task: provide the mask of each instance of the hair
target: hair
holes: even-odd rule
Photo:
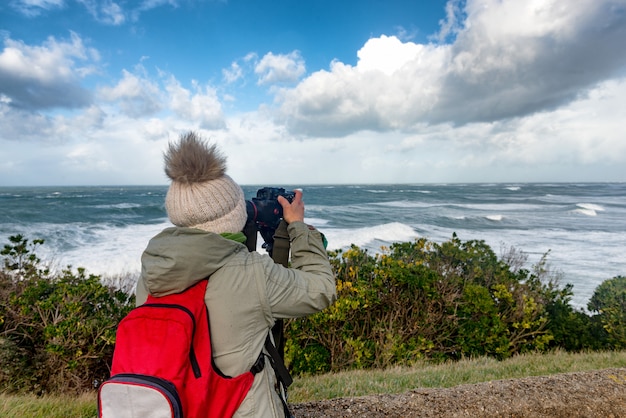
[[[178,144],[170,143],[168,148],[164,155],[165,165],[165,173],[172,181],[185,184],[200,183],[217,179],[223,176],[226,170],[226,159],[218,150],[215,144],[209,145],[193,131],[181,135]]]

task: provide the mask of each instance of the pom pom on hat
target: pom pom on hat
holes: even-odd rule
[[[181,136],[178,143],[170,145],[164,156],[165,162],[165,173],[172,181],[167,193],[165,204],[169,219],[175,225],[183,227],[192,227],[215,233],[236,233],[242,231],[247,219],[246,205],[242,189],[226,173],[226,159],[217,149],[216,145],[208,145],[192,131]]]

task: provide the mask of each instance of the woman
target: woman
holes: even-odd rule
[[[169,218],[175,227],[165,229],[151,240],[142,256],[142,274],[137,286],[137,303],[142,304],[150,293],[156,297],[181,292],[204,278],[209,278],[205,299],[209,314],[213,356],[216,366],[226,375],[235,376],[250,370],[264,348],[266,337],[277,319],[298,317],[318,312],[331,305],[336,298],[335,281],[320,232],[304,223],[304,205],[301,191],[296,191],[291,203],[282,196],[277,198],[283,209],[283,218],[287,223],[291,246],[291,269],[275,263],[268,255],[247,251],[242,231],[247,219],[246,206],[243,191],[226,173],[225,157],[191,132],[181,136],[177,144],[170,144],[165,156],[165,171],[171,182],[166,198],[166,208]],[[282,417],[288,414],[279,393],[274,371],[266,361],[266,367],[255,376],[252,386],[234,417]]]

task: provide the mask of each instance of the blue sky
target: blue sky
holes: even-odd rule
[[[219,145],[228,157],[228,173],[241,184],[273,184],[578,181],[626,181],[626,15],[626,0],[507,0],[359,1],[143,0],[5,0],[0,6],[0,186],[38,185],[166,184],[161,154],[169,142],[191,129]]]

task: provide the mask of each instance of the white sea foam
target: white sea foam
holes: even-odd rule
[[[577,204],[577,206],[582,208],[589,209],[597,211],[602,211],[606,210],[601,206],[596,204],[586,203],[581,203]]]
[[[597,216],[597,212],[601,212],[605,210],[602,206],[596,204],[584,203],[578,203],[577,205],[576,203],[577,209],[573,210],[573,212],[578,213],[589,216]]]
[[[140,257],[150,238],[167,226],[172,226],[168,222],[154,224],[135,224],[122,227],[108,226],[104,224],[92,225],[87,225],[79,223],[65,224],[48,224],[44,223],[32,224],[26,227],[20,226],[2,231],[7,235],[21,234],[30,240],[35,239],[44,239],[44,244],[36,251],[39,257],[49,263],[56,270],[70,266],[74,269],[80,267],[85,268],[87,273],[106,276],[127,275],[138,275],[141,269]]]
[[[77,224],[67,224],[62,226],[57,224],[39,224],[37,234],[34,229],[17,231],[11,233],[21,233],[31,238],[41,237],[45,239],[45,244],[38,250],[38,254],[44,259],[51,262],[58,269],[71,265],[74,269],[80,267],[85,268],[88,274],[95,274],[107,277],[122,276],[138,277],[141,270],[141,255],[149,240],[164,228],[172,225],[165,219],[163,223],[140,225],[135,224],[122,227],[113,227],[102,225],[85,227]],[[382,245],[388,245],[394,242],[404,242],[414,240],[418,235],[414,229],[408,225],[396,222],[354,229],[342,228],[323,228],[322,230],[329,242],[328,250],[345,249],[353,244],[376,253]],[[329,221],[319,218],[305,218],[305,222],[317,226],[324,226]],[[262,238],[258,237],[258,252],[265,252],[261,248]]]
[[[310,217],[305,217],[304,222],[310,225],[317,226],[315,227],[320,226],[327,225],[329,221],[326,219]]]
[[[107,204],[93,206],[96,208],[101,209],[126,209],[139,208],[143,206],[144,205],[139,204],[127,203],[120,203],[118,204],[114,204],[109,205]]]
[[[470,209],[480,210],[499,211],[521,211],[540,210],[542,207],[542,205],[523,203],[479,203],[475,204],[461,204],[451,205],[453,206]]]
[[[164,228],[172,225],[168,221],[161,224],[136,225],[114,228],[101,228],[79,236],[79,245],[54,255],[54,259],[70,264],[75,267],[85,267],[88,272],[105,276],[128,275],[139,275],[141,268],[141,255],[149,240]]]
[[[580,208],[572,211],[572,212],[585,215],[588,216],[594,217],[597,216],[597,212],[595,210],[589,209]]]
[[[411,226],[398,222],[394,222],[375,226],[354,229],[328,228],[323,231],[329,242],[329,250],[343,249],[347,248],[352,244],[376,251],[380,249],[379,246],[375,246],[374,243],[389,244],[395,242],[404,242],[414,240],[418,235]]]
[[[623,185],[605,185],[606,194],[599,193],[598,187],[569,185],[498,184],[491,186],[430,184],[398,187],[384,185],[338,186],[333,192],[332,187],[306,187],[308,223],[319,227],[329,239],[329,249],[347,248],[353,243],[372,252],[379,252],[381,245],[411,241],[419,236],[437,242],[448,241],[455,232],[462,241],[474,239],[483,240],[494,249],[512,246],[528,254],[531,265],[550,249],[549,261],[564,272],[563,283],[574,283],[573,305],[583,307],[595,288],[603,281],[623,273],[626,262],[625,206]],[[150,238],[169,224],[163,211],[126,209],[136,203],[152,209],[161,204],[162,198],[134,199],[134,192],[121,199],[96,187],[75,191],[70,189],[12,190],[1,189],[0,248],[8,236],[19,233],[30,239],[42,238],[47,241],[37,254],[44,260],[50,260],[61,266],[85,267],[89,273],[101,275],[138,274],[140,270],[140,256]],[[144,192],[164,195],[164,189],[147,188]],[[64,201],[62,214],[54,203]],[[27,198],[12,200],[17,193]],[[88,210],[102,204],[94,214]],[[33,203],[31,199],[47,199]],[[519,186],[519,190],[506,190]]]
[[[505,187],[505,189],[512,191],[518,191],[522,188],[518,186],[508,186],[510,187]]]
[[[371,205],[380,206],[400,208],[422,208],[429,207],[438,206],[437,204],[427,203],[416,201],[401,200],[403,201],[376,202]]]
[[[81,238],[82,244],[61,253],[53,253],[49,255],[58,263],[63,266],[70,264],[75,267],[85,267],[88,272],[105,276],[127,275],[138,276],[141,268],[140,257],[150,238],[166,227],[171,225],[167,223],[150,225],[136,225],[120,228],[102,229]],[[388,245],[394,242],[404,242],[414,240],[418,235],[413,228],[405,224],[396,222],[369,227],[352,229],[336,228],[324,228],[322,231],[328,239],[328,250],[347,249],[352,244],[376,252],[380,250],[380,245]],[[321,219],[305,218],[306,222],[315,225],[320,225],[325,221]],[[258,251],[263,252],[261,248],[262,238],[258,237]]]

